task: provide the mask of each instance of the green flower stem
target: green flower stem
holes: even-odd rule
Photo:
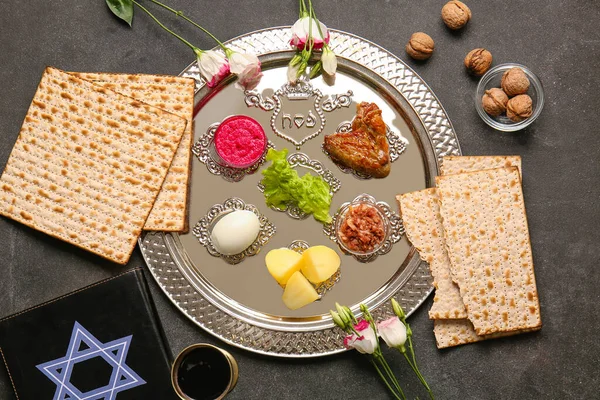
[[[374,358],[379,362],[390,379],[404,400],[406,398],[396,377],[391,368],[383,356],[380,349],[377,349],[374,353]]]
[[[206,29],[185,15],[182,11],[178,11],[156,0],[150,0],[151,2],[160,6],[173,13],[177,16],[183,19],[201,30],[208,35],[226,52],[229,51],[224,44],[210,32]]]
[[[402,392],[402,397],[399,397],[398,395],[391,386],[379,368],[375,360],[376,359],[371,359],[371,362],[377,371],[380,377],[386,385],[391,393],[393,394],[396,399],[401,400],[405,400],[406,398]]]
[[[299,18],[301,18],[307,15],[308,13],[306,5],[304,0],[299,0],[299,8],[300,6]]]
[[[317,21],[317,26],[319,34],[323,40],[325,39],[323,35],[322,28],[321,30],[320,24],[316,16],[316,14],[312,5],[312,0],[309,0],[309,5],[310,9],[311,17]],[[328,44],[324,42],[324,47],[328,47]]]
[[[197,47],[193,45],[185,39],[168,28],[162,23],[148,10],[140,4],[134,0],[132,0],[132,3],[139,7],[142,10],[146,13],[162,28],[177,38],[192,49],[192,50],[196,51]]]
[[[432,400],[434,400],[434,396],[430,388],[425,379],[419,370],[416,364],[413,364],[406,352],[402,353],[413,370],[421,382],[428,392],[429,396]]]
[[[416,356],[415,354],[413,345],[411,337],[408,338],[409,344],[409,350],[411,354],[412,359],[415,365],[416,365]]]

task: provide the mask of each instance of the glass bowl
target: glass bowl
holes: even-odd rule
[[[495,66],[482,76],[477,87],[475,97],[475,107],[480,117],[490,126],[495,129],[506,132],[511,132],[523,129],[533,123],[541,113],[544,103],[544,93],[542,84],[535,74],[525,66],[514,63],[506,63]],[[494,117],[487,114],[482,105],[482,98],[486,90],[493,88],[500,88],[501,79],[504,72],[515,67],[522,69],[530,81],[530,86],[527,94],[532,98],[532,115],[528,118],[520,122],[515,122],[511,120],[504,114]]]
[[[390,224],[388,218],[378,204],[372,201],[366,200],[355,200],[350,203],[345,204],[339,209],[335,227],[337,242],[340,248],[345,252],[353,255],[362,256],[369,256],[374,254],[380,250],[390,235]],[[380,242],[376,244],[373,248],[367,251],[361,251],[350,249],[342,239],[341,234],[341,229],[346,219],[348,213],[351,207],[357,207],[362,205],[369,207],[375,210],[382,222],[382,228],[384,232],[384,235]]]

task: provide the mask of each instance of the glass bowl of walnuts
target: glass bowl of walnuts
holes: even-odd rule
[[[475,98],[475,103],[478,114],[487,124],[495,129],[507,132],[518,131],[530,125],[541,113],[544,103],[544,96],[543,87],[539,79],[525,66],[514,63],[508,63],[495,66],[482,76],[477,87]]]

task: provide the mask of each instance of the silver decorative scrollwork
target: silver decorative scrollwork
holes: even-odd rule
[[[249,167],[243,169],[226,166],[219,163],[214,148],[214,134],[221,123],[215,123],[210,125],[205,134],[200,137],[192,147],[192,153],[196,156],[198,160],[206,166],[211,174],[221,176],[227,181],[232,182],[240,182],[246,175],[250,175],[256,172],[261,165],[266,161],[266,152],[256,163]],[[266,148],[274,148],[274,144],[268,140]]]
[[[255,91],[245,91],[245,102],[248,107],[256,107],[266,111],[274,111],[270,121],[270,125],[274,133],[281,138],[293,144],[298,151],[303,144],[319,135],[325,129],[326,119],[323,111],[331,112],[343,107],[349,107],[352,102],[352,91],[339,95],[328,96],[325,101],[321,102],[323,95],[319,89],[314,88],[308,80],[301,78],[295,83],[287,83],[280,88],[269,98],[265,98],[259,93]],[[282,109],[282,101],[285,98],[291,101],[307,101],[314,98],[313,103],[306,116],[302,114],[293,115],[285,113]],[[316,129],[300,138],[294,138],[283,131],[294,128],[299,129],[303,126]],[[278,121],[281,114],[280,124]],[[313,114],[313,108],[316,114]]]
[[[275,234],[276,230],[275,226],[252,204],[246,204],[241,198],[228,198],[224,203],[212,206],[204,217],[197,222],[192,231],[193,234],[212,256],[221,258],[231,265],[238,264],[246,258],[258,254],[261,248],[268,243],[271,237]],[[260,226],[258,235],[254,242],[241,253],[233,255],[225,255],[218,252],[213,245],[211,238],[211,231],[217,221],[224,216],[236,210],[248,210],[254,213],[259,219]]]
[[[395,162],[406,149],[408,144],[408,140],[399,134],[392,131],[386,123],[386,136],[389,144],[390,162]],[[364,180],[372,179],[372,176],[355,170],[349,167],[340,164],[334,161],[334,164],[344,173],[354,175],[356,178]],[[335,133],[347,133],[352,131],[352,121],[345,121],[338,125]],[[329,156],[328,152],[321,146],[323,152]]]
[[[245,93],[245,102],[248,107],[257,107],[263,110],[268,111],[272,111],[276,106],[275,101],[271,98],[263,98],[258,92],[246,90]]]
[[[287,156],[287,160],[292,168],[301,167],[309,169],[320,175],[325,182],[329,185],[331,196],[341,188],[341,183],[330,170],[324,167],[322,163],[316,160],[311,160],[306,154],[300,153],[293,153]],[[296,204],[289,204],[284,208],[270,207],[276,211],[284,212],[292,218],[299,220],[305,219],[310,215],[303,212]],[[264,193],[264,186],[261,179],[257,186],[260,191]]]
[[[345,108],[349,107],[352,101],[353,92],[349,89],[346,94],[336,95],[331,96],[322,103],[322,107],[325,112],[330,112],[343,107]]]
[[[334,216],[332,222],[323,226],[323,231],[328,238],[337,244],[344,253],[352,255],[358,262],[366,263],[374,261],[378,256],[386,254],[390,252],[394,244],[400,241],[405,232],[401,217],[396,213],[392,209],[386,202],[376,200],[373,196],[366,194],[361,194],[351,201],[342,204]],[[338,225],[342,222],[349,205],[363,203],[374,205],[383,214],[385,227],[387,232],[386,238],[380,248],[372,254],[353,254],[347,251],[340,245],[337,233]]]

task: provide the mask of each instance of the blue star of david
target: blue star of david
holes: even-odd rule
[[[114,400],[118,393],[146,383],[143,379],[128,366],[125,362],[131,341],[132,335],[103,344],[80,324],[75,322],[66,355],[60,358],[37,365],[36,367],[53,382],[57,385],[56,391],[53,400]],[[96,357],[101,357],[113,368],[108,385],[83,393],[70,382],[71,375],[74,365]]]

